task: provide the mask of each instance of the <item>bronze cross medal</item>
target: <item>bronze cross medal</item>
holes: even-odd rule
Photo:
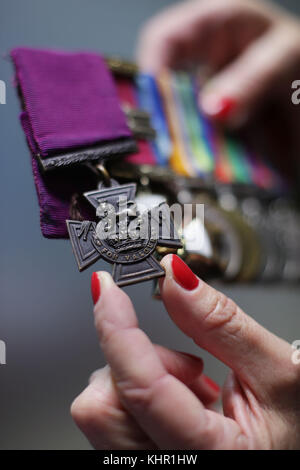
[[[155,257],[154,252],[158,246],[176,249],[183,247],[177,233],[167,204],[163,203],[149,210],[139,211],[134,200],[137,185],[133,183],[120,185],[115,180],[111,180],[111,185],[107,187],[100,185],[98,190],[88,192],[83,195],[95,209],[98,222],[66,220],[74,254],[80,271],[84,270],[100,258],[104,259],[113,265],[112,275],[117,285],[123,286],[148,280],[163,276],[165,272]]]

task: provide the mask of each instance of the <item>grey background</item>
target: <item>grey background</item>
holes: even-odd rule
[[[13,73],[11,65],[4,55],[14,46],[27,45],[39,47],[86,48],[127,57],[133,57],[137,33],[142,23],[155,12],[173,2],[166,0],[48,0],[0,0],[0,52],[3,58],[0,62],[0,78],[7,83],[7,105],[0,105],[0,212],[1,216],[0,245],[1,294],[0,337],[7,345],[7,365],[0,367],[0,449],[86,449],[90,446],[74,425],[69,414],[70,403],[86,384],[89,374],[104,364],[93,326],[90,278],[93,268],[79,275],[68,241],[43,240],[40,232],[38,206],[31,171],[28,152],[18,120],[19,108],[14,90],[11,85]],[[300,338],[300,314],[299,309],[300,293],[298,287],[279,286],[220,286],[221,289],[235,299],[249,314],[276,333],[290,341]],[[154,341],[177,349],[198,353],[196,348],[170,321],[163,307],[159,302],[151,300],[151,285],[147,283],[127,289],[135,305],[142,327]],[[205,369],[217,382],[222,383],[226,374],[225,367],[207,354],[200,351],[205,360]],[[299,12],[299,1],[281,2],[286,6]],[[100,262],[98,269],[105,268]]]

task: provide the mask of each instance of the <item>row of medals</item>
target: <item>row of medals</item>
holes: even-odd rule
[[[230,282],[270,282],[281,281],[296,282],[300,280],[300,214],[292,201],[282,198],[263,198],[253,194],[241,194],[233,187],[216,185],[215,189],[194,187],[190,179],[182,178],[165,169],[143,165],[136,167],[127,165],[126,169],[112,169],[119,181],[135,180],[138,184],[137,203],[149,208],[165,201],[171,206],[175,203],[182,205],[187,204],[192,207],[179,230],[183,243],[183,248],[177,252],[198,275],[205,279],[220,279]],[[173,253],[171,248],[158,248],[157,256],[161,257],[168,253]],[[197,216],[196,207],[203,204],[204,217]]]
[[[220,279],[230,282],[276,282],[280,281],[295,282],[300,281],[300,215],[294,202],[283,197],[275,197],[266,192],[234,186],[216,184],[204,185],[197,179],[182,177],[165,168],[142,165],[132,165],[121,163],[113,164],[109,170],[112,176],[120,182],[136,181],[138,188],[137,201],[150,208],[164,201],[170,205],[177,203],[181,205],[188,204],[193,206],[190,217],[184,218],[184,223],[179,232],[183,242],[183,248],[177,252],[198,275],[205,279]],[[137,138],[154,138],[150,123],[150,117],[144,110],[131,110],[126,112],[131,129]],[[114,73],[126,76],[134,75],[137,71],[136,65],[116,59],[108,59],[108,64]],[[172,249],[159,247],[155,252],[158,259],[168,253],[172,253]],[[196,207],[200,203],[204,208],[204,219],[196,216]],[[188,237],[191,232],[197,236]]]

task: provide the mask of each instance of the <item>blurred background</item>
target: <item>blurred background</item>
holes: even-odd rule
[[[43,239],[39,228],[39,210],[32,176],[28,149],[18,120],[19,105],[12,83],[14,70],[6,55],[12,47],[24,45],[43,48],[90,49],[127,58],[133,58],[138,31],[145,20],[162,8],[174,3],[170,0],[48,0],[2,0],[0,7],[0,79],[5,81],[7,86],[7,105],[0,105],[0,208],[1,217],[0,244],[1,268],[0,301],[0,339],[7,343],[7,365],[0,365],[0,449],[90,449],[89,444],[72,422],[69,411],[72,400],[85,386],[91,372],[105,364],[93,326],[90,278],[93,267],[81,274],[77,270],[69,242]],[[219,288],[234,299],[244,310],[265,326],[290,342],[300,338],[300,291],[297,286],[277,285],[227,285],[217,284]],[[133,300],[142,327],[154,342],[201,355],[205,362],[205,372],[220,384],[224,381],[227,371],[225,367],[205,352],[201,351],[172,324],[160,302],[151,299],[151,282],[125,289]],[[277,2],[299,15],[300,7],[298,0]],[[100,261],[96,269],[107,268]]]

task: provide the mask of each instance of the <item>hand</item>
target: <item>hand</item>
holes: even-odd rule
[[[93,285],[95,322],[101,345],[109,365],[93,376],[90,384],[72,404],[72,416],[96,449],[298,449],[300,444],[300,411],[298,406],[300,389],[300,367],[293,364],[291,346],[266,330],[249,317],[231,300],[196,277],[178,256],[167,255],[162,262],[167,274],[160,282],[162,298],[169,314],[178,327],[198,345],[211,353],[230,367],[232,371],[223,389],[223,415],[213,410],[210,405],[216,400],[219,392],[202,377],[202,360],[154,345],[139,327],[134,309],[127,295],[115,285],[110,275],[104,272],[95,274]]]
[[[253,0],[193,0],[188,2],[184,2],[169,9],[148,22],[142,30],[138,47],[137,56],[141,69],[155,74],[165,67],[183,68],[192,64],[205,64],[215,73],[201,94],[200,103],[204,112],[211,117],[225,120],[243,118],[258,104],[259,100],[276,91],[279,86],[284,87],[285,78],[291,79],[300,70],[300,23],[291,16],[270,4]],[[291,97],[291,83],[289,82],[289,92]]]
[[[243,130],[244,140],[253,151],[272,160],[282,175],[292,181],[298,170],[298,163],[300,151],[300,136],[299,132],[300,106],[292,103],[293,83],[300,78],[300,21],[270,3],[254,0],[192,0],[175,6],[167,10],[148,22],[142,29],[138,46],[137,59],[142,70],[156,74],[165,67],[183,68],[199,64],[205,65],[210,71],[210,78],[200,93],[199,102],[203,112],[210,118],[229,128]]]

